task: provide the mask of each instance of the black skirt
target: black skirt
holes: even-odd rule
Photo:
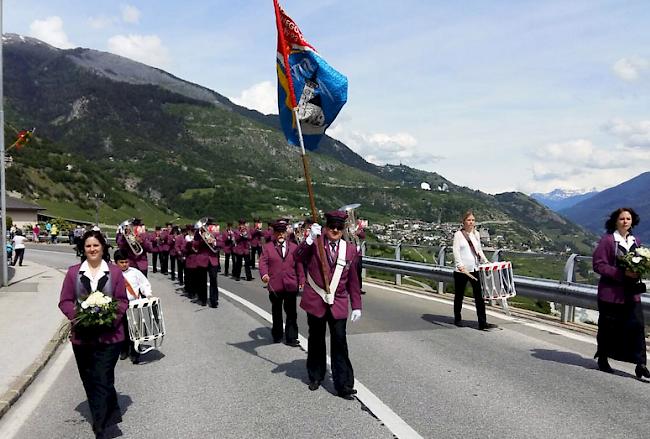
[[[597,339],[598,345],[598,356],[635,364],[646,364],[647,359],[645,337],[645,327],[642,307],[640,302],[627,301],[623,304],[598,301],[598,308],[599,314]]]

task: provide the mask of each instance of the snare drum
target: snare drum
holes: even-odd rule
[[[489,300],[506,299],[516,296],[515,286],[511,262],[507,261],[482,264],[478,267],[483,298]]]
[[[162,309],[160,305],[160,299],[155,296],[150,298],[144,298],[130,301],[127,311],[127,316],[129,335],[134,344],[135,350],[141,354],[148,352],[153,349],[158,349],[162,344],[165,333],[165,328]]]

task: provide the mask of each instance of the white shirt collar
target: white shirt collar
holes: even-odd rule
[[[620,245],[624,248],[629,251],[630,247],[635,243],[635,239],[633,235],[630,234],[629,233],[625,239],[616,229],[613,234],[614,239],[616,243]]]
[[[100,270],[101,272],[105,272],[109,271],[109,269],[108,265],[105,260],[102,260],[100,266]],[[81,265],[79,271],[86,272],[89,270],[89,265],[87,260],[85,260]]]

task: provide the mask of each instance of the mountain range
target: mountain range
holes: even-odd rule
[[[534,193],[530,194],[531,197],[556,212],[566,209],[582,201],[591,198],[599,192],[594,189],[590,191],[556,189],[548,193]]]
[[[105,222],[120,222],[128,212],[144,216],[145,221],[213,216],[222,222],[255,216],[268,219],[280,216],[305,217],[308,203],[298,148],[288,146],[280,130],[277,115],[267,115],[236,105],[219,93],[181,79],[158,69],[112,54],[84,48],[62,50],[32,38],[7,33],[4,38],[5,140],[12,143],[19,128],[37,126],[37,137],[28,146],[12,154],[14,163],[7,171],[7,188],[25,198],[37,201],[55,215],[85,219],[94,215],[94,200],[88,195],[101,193],[100,212]],[[507,243],[525,248],[563,249],[567,246],[589,252],[595,237],[521,193],[491,195],[454,184],[440,175],[402,165],[377,166],[366,161],[341,142],[326,136],[315,153],[309,155],[317,206],[325,211],[358,201],[363,204],[358,214],[375,222],[401,218],[457,222],[465,209],[473,208],[479,221],[488,220],[501,224],[495,232],[507,237]],[[449,191],[424,191],[419,188],[424,181],[432,187],[446,185]]]
[[[611,212],[620,207],[630,207],[638,213],[641,219],[640,223],[633,231],[635,236],[645,243],[650,242],[650,200],[647,195],[650,191],[650,172],[645,172],[621,184],[603,191],[586,200],[580,202],[568,208],[561,210],[560,214],[584,226],[592,232],[600,234],[604,232],[604,225]]]

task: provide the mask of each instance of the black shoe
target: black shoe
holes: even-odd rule
[[[124,360],[129,357],[129,351],[122,351],[120,354],[120,360]]]
[[[218,308],[218,302],[210,302],[210,307],[213,308]]]
[[[603,372],[608,373],[614,373],[614,371],[609,364],[608,361],[607,357],[599,357],[598,360],[598,369]]]
[[[286,342],[287,345],[293,347],[298,347],[300,346],[300,342],[297,340],[291,340]]]
[[[486,324],[480,324],[479,326],[479,330],[481,330],[486,331],[486,330],[498,328],[498,325],[489,323],[484,323]]]
[[[320,386],[320,381],[311,381],[308,386],[309,390],[313,391],[317,390]]]
[[[353,400],[354,398],[353,394],[354,396],[357,392],[356,389],[351,389],[347,390],[337,391],[337,396],[344,399],[349,400]]]
[[[139,364],[140,360],[138,355],[137,357],[131,357],[131,360],[132,364]]]
[[[363,290],[360,290],[360,294],[364,295],[367,293]]]
[[[646,378],[650,378],[650,372],[646,366],[647,365],[645,365],[640,364],[636,366],[635,373],[637,378],[640,379],[643,377]]]
[[[252,277],[250,278],[245,279],[248,281],[252,281],[254,279]]]
[[[462,322],[461,320],[455,320],[454,323],[455,326],[459,327],[463,327],[465,326]]]
[[[240,281],[240,278],[234,278],[235,281]]]
[[[281,337],[279,338],[273,338],[273,343],[280,343],[282,342],[282,338]]]

